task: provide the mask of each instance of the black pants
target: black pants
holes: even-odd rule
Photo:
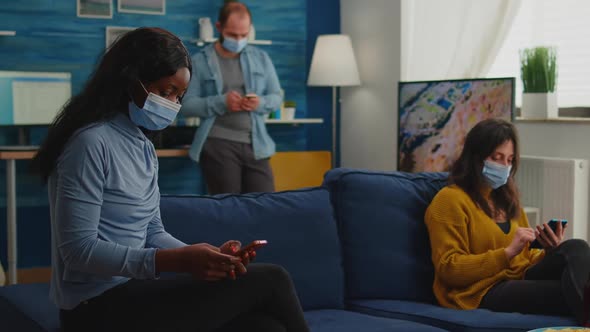
[[[282,267],[269,264],[250,264],[247,274],[240,276],[235,280],[226,280],[215,282],[197,281],[189,277],[172,279],[146,280],[131,280],[79,305],[72,310],[60,310],[60,318],[63,331],[193,331],[233,331],[276,331],[303,332],[308,330],[299,302],[289,275]]]
[[[216,138],[208,138],[205,143],[201,155],[200,160],[201,168],[207,184],[209,194],[236,193],[263,192],[272,192],[275,190],[274,185],[274,179],[269,159],[255,160],[253,150],[251,144],[242,143]]]
[[[526,272],[524,280],[512,280],[500,282],[488,291],[479,307],[502,312],[516,312],[534,314],[556,315],[569,316],[573,314],[581,324],[585,324],[584,301],[584,290],[590,274],[590,248],[584,240],[574,239],[565,241],[552,251],[548,251],[543,259]]]

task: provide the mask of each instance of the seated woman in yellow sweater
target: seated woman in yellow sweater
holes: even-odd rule
[[[429,233],[432,251],[432,259],[435,269],[434,292],[441,306],[459,309],[487,308],[494,311],[557,315],[574,315],[582,325],[588,322],[588,305],[590,288],[586,287],[590,271],[590,248],[585,241],[577,239],[562,241],[565,229],[559,222],[555,233],[548,226],[532,229],[520,204],[518,191],[514,178],[519,162],[519,152],[517,132],[513,125],[503,120],[492,119],[480,122],[467,135],[462,153],[453,166],[450,175],[450,185],[444,188],[436,195],[425,214],[425,222]],[[545,249],[532,249],[528,246],[536,237]]]

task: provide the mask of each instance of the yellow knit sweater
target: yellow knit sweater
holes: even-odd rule
[[[522,210],[518,219],[511,220],[510,232],[506,235],[494,221],[488,217],[483,210],[479,209],[467,194],[457,186],[452,185],[442,189],[435,197],[425,213],[425,222],[429,232],[435,275],[433,289],[438,302],[445,307],[460,309],[473,309],[478,308],[483,297],[492,286],[503,280],[522,279],[527,268],[541,260],[545,254],[543,250],[526,248],[519,254],[509,261],[504,250],[511,242],[518,227],[529,227],[526,215]]]

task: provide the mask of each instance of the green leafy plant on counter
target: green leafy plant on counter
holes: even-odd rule
[[[534,48],[528,48],[520,51],[521,75],[524,88],[524,93],[542,93],[555,92],[557,73],[557,51],[555,47],[536,47]]]
[[[284,103],[284,107],[286,108],[293,107],[291,108],[296,108],[296,102],[294,101],[285,101]]]

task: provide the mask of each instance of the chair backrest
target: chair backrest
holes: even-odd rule
[[[269,160],[273,171],[275,182],[275,186],[277,191],[291,190],[303,188],[320,186],[323,180],[323,176],[331,167],[331,155],[329,151],[302,151],[298,152],[278,152]]]

